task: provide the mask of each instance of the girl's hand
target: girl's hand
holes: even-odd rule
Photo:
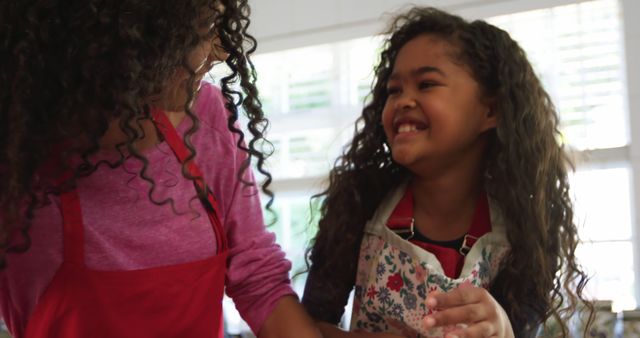
[[[430,328],[451,325],[466,324],[466,327],[460,327],[446,334],[445,338],[496,337],[514,337],[514,333],[507,315],[504,310],[486,289],[470,286],[456,289],[448,293],[434,292],[428,295],[426,302],[427,307],[431,309],[438,309],[438,311],[425,317],[424,320],[425,328]]]

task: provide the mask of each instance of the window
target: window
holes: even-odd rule
[[[612,148],[627,145],[629,140],[625,104],[623,68],[623,52],[621,24],[617,0],[601,0],[544,9],[490,18],[487,21],[506,30],[526,51],[529,59],[534,65],[546,88],[550,93],[560,113],[562,122],[562,132],[567,143],[578,150]]]
[[[265,111],[272,123],[269,138],[274,143],[275,153],[268,163],[275,179],[286,180],[301,178],[321,178],[325,176],[351,134],[353,124],[359,113],[365,98],[369,92],[373,74],[373,67],[380,38],[374,37],[270,53],[254,56],[254,62],[258,75],[258,87],[265,107]]]
[[[523,47],[560,113],[563,139],[574,152],[577,159],[577,170],[571,181],[575,205],[575,220],[579,227],[582,244],[577,253],[580,261],[592,278],[588,286],[589,296],[599,299],[613,300],[614,310],[634,309],[636,305],[632,234],[632,202],[630,159],[627,151],[630,142],[624,76],[622,25],[619,4],[617,0],[598,0],[489,18],[487,21],[506,30]],[[611,261],[612,256],[616,261],[614,265]]]
[[[576,201],[575,211],[577,224],[581,227],[581,239],[583,243],[579,248],[578,255],[587,271],[593,277],[588,286],[591,295],[598,299],[613,300],[617,309],[633,309],[636,305],[634,294],[634,283],[633,252],[631,237],[631,217],[630,170],[626,167],[615,167],[604,169],[579,170],[572,178],[571,182]]]
[[[307,131],[292,131],[288,133],[282,133],[274,135],[271,138],[274,145],[274,157],[269,159],[270,169],[275,178],[315,177],[323,175],[329,171],[330,167],[330,159],[333,154],[329,149],[332,147],[331,140],[335,136],[331,129],[324,128]]]
[[[560,113],[562,139],[577,160],[577,171],[570,177],[575,204],[575,219],[582,241],[577,253],[582,264],[592,276],[588,289],[590,297],[614,300],[614,311],[636,308],[634,249],[632,223],[634,209],[631,201],[639,194],[631,189],[634,169],[629,153],[631,139],[626,94],[624,52],[620,3],[616,0],[596,0],[485,18],[489,22],[506,30],[524,49]],[[351,136],[354,123],[369,92],[382,38],[377,36],[257,55],[255,61],[259,77],[259,89],[273,127],[269,135],[277,151],[270,160],[276,194],[276,209],[280,218],[273,228],[278,234],[278,239],[296,267],[301,265],[302,243],[307,243],[312,233],[307,231],[300,235],[300,228],[309,222],[308,202],[311,195],[320,191],[321,184],[333,162]]]
[[[292,263],[292,275],[294,288],[298,294],[302,295],[306,278],[304,274],[306,270],[305,252],[309,245],[309,241],[318,229],[313,222],[317,222],[319,204],[319,200],[314,200],[310,203],[309,197],[302,195],[291,195],[278,198],[275,203],[274,208],[278,216],[278,220],[272,227],[276,230],[276,234],[282,236],[278,241],[287,254]],[[313,226],[309,226],[311,222]]]
[[[266,102],[265,111],[274,117],[284,114],[297,114],[319,109],[332,107],[333,93],[332,87],[334,80],[334,54],[329,45],[323,45],[282,52],[260,55],[255,57],[254,64],[259,73],[258,84],[261,94],[261,98]]]

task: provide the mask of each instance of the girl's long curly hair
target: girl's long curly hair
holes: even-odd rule
[[[220,80],[229,113],[228,128],[239,137],[237,146],[248,154],[238,173],[240,178],[254,156],[257,160],[257,168],[266,178],[261,190],[272,199],[274,195],[268,188],[272,176],[262,167],[266,156],[259,149],[267,125],[255,87],[255,71],[249,57],[256,49],[256,41],[248,32],[250,10],[246,0],[118,0],[108,1],[86,0],[10,0],[0,2],[0,144],[0,266],[6,266],[6,254],[26,251],[30,245],[29,229],[35,210],[46,203],[48,193],[58,194],[74,185],[75,179],[92,174],[101,164],[117,168],[130,156],[144,163],[139,175],[150,184],[148,196],[156,205],[174,204],[172,199],[158,200],[153,197],[155,182],[147,173],[148,161],[133,145],[144,136],[140,121],[151,119],[147,99],[159,96],[179,70],[187,74],[185,111],[194,124],[185,134],[185,143],[193,158],[196,152],[189,140],[200,124],[190,106],[195,97],[197,74],[188,61],[187,55],[204,41],[217,39],[228,56],[225,62],[232,72]],[[92,162],[91,155],[99,152],[99,141],[112,121],[117,121],[128,139],[116,146],[120,154],[119,160]],[[240,108],[247,115],[251,139],[245,143],[243,132],[235,127]],[[185,163],[182,172],[190,180],[202,179],[188,174]],[[71,165],[73,158],[81,158],[81,164]],[[207,191],[198,191],[198,197],[204,197]]]
[[[471,22],[436,9],[418,7],[398,16],[392,23],[377,67],[371,97],[356,124],[354,137],[330,173],[329,186],[319,197],[324,197],[319,228],[309,255],[312,264],[310,273],[315,276],[340,276],[354,285],[363,227],[390,190],[408,179],[410,172],[393,161],[381,122],[381,116],[387,97],[386,85],[399,51],[408,41],[425,34],[441,38],[450,43],[456,51],[455,61],[469,68],[481,88],[483,96],[492,98],[493,109],[498,116],[498,124],[487,151],[485,182],[487,192],[500,206],[508,223],[507,236],[512,248],[505,260],[503,268],[492,285],[491,292],[507,312],[516,333],[532,330],[552,316],[562,325],[563,337],[568,335],[567,319],[581,302],[587,303],[582,294],[587,278],[576,261],[575,252],[578,241],[566,170],[573,167],[559,142],[559,122],[556,110],[519,45],[504,31],[480,20]],[[325,295],[330,299],[338,295]]]

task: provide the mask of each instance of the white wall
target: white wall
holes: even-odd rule
[[[259,40],[259,52],[266,52],[325,43],[379,34],[384,30],[391,14],[413,4],[433,6],[462,15],[467,18],[479,18],[570,3],[581,2],[568,0],[419,0],[412,1],[399,0],[250,0],[252,11],[251,33]]]

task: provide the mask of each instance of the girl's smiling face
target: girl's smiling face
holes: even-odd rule
[[[454,61],[455,49],[452,45],[436,36],[428,35],[421,35],[407,42],[398,52],[387,86],[388,97],[382,113],[382,122],[386,136],[394,161],[416,173],[421,172],[435,165],[447,167],[477,153],[478,147],[484,148],[484,132],[496,127],[496,118],[487,103],[491,100],[481,98],[480,87],[466,67]]]

